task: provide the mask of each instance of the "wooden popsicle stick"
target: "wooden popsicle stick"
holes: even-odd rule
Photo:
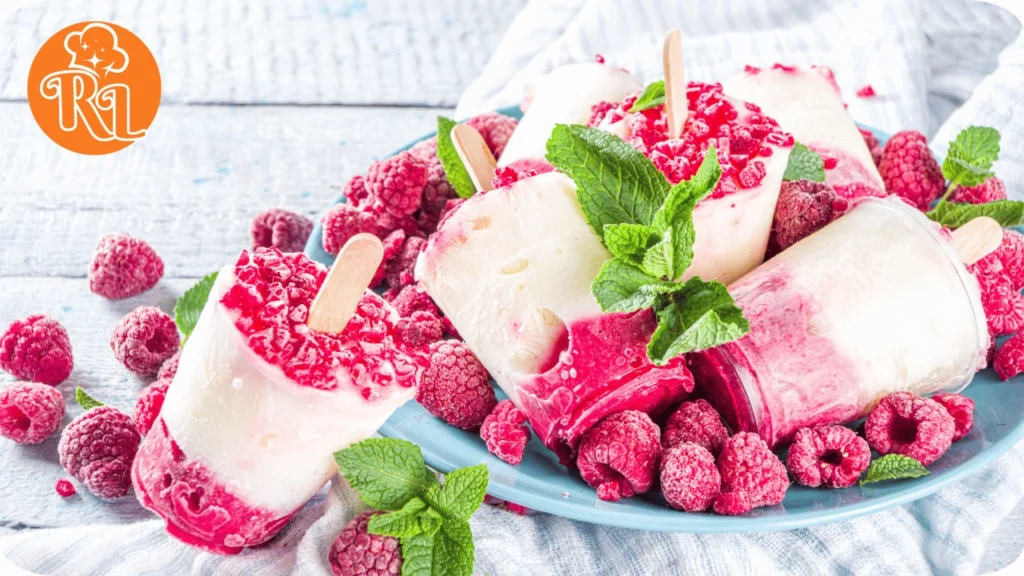
[[[678,29],[672,29],[666,34],[663,45],[663,67],[665,87],[665,107],[667,115],[668,135],[670,139],[680,138],[688,115],[688,103],[686,93],[686,83],[683,64],[682,44],[681,33]]]
[[[998,248],[1001,244],[1003,237],[1003,231],[998,222],[989,217],[982,216],[974,219],[952,232],[953,241],[958,253],[965,265],[971,265]]]
[[[336,334],[342,332],[355,311],[359,301],[375,274],[383,258],[384,251],[380,239],[371,234],[361,233],[349,239],[338,254],[309,310],[306,325],[317,332],[332,333]]]
[[[494,176],[496,165],[496,161],[485,141],[476,129],[466,124],[458,124],[451,129],[451,139],[478,193],[493,190],[491,180]]]

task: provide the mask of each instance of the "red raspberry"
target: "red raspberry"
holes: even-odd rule
[[[861,128],[859,130],[867,145],[870,151],[876,167],[881,161],[883,153],[883,149],[878,140],[872,132]]]
[[[465,122],[480,133],[495,158],[500,158],[506,144],[517,126],[518,121],[514,118],[493,112],[489,112],[471,118]]]
[[[415,237],[409,237],[405,242],[398,254],[389,262],[386,275],[388,286],[393,288],[405,286],[414,283],[414,270],[417,259],[420,253],[427,243],[423,238]]]
[[[810,487],[845,488],[854,485],[862,473],[867,469],[871,459],[869,443],[850,429],[842,426],[825,426],[817,428],[802,428],[797,431],[795,438],[789,449],[786,463],[793,476],[799,484]]]
[[[869,415],[865,424],[865,435],[872,448],[882,454],[895,453],[914,458],[926,467],[945,453],[951,444],[955,429],[955,422],[946,409],[936,402],[909,392],[895,392],[884,397]]]
[[[141,376],[153,376],[157,374],[162,364],[179,350],[180,340],[176,325],[171,317],[156,307],[139,307],[125,315],[115,329],[109,342],[115,356],[128,370]]]
[[[428,349],[429,365],[423,374],[415,399],[433,415],[456,427],[472,431],[477,430],[492,411],[497,403],[488,372],[468,347],[462,342],[450,340],[431,343]]]
[[[1000,247],[983,259],[995,258],[1003,265],[1003,271],[1008,277],[1015,292],[1024,289],[1024,235],[1012,229],[1003,229],[1003,240]]]
[[[164,272],[164,264],[154,250],[145,242],[122,233],[106,235],[100,240],[93,254],[88,275],[90,290],[96,294],[112,300],[122,299],[137,295],[150,289],[157,284]]]
[[[729,492],[721,493],[715,501],[714,506],[714,512],[721,515],[742,515],[752,510],[752,504],[749,495],[745,492]]]
[[[444,328],[439,318],[433,314],[425,311],[416,311],[411,316],[400,318],[396,325],[396,340],[411,348],[419,348],[444,339]]]
[[[764,178],[766,174],[766,168],[763,162],[759,161],[754,161],[747,165],[739,172],[738,179],[741,188],[749,189],[758,186]]]
[[[420,144],[409,151],[415,155],[418,147],[428,142],[432,144],[429,148],[429,156],[425,157],[421,156],[428,165],[427,179],[422,192],[422,200],[417,220],[420,228],[424,233],[429,235],[435,231],[448,200],[458,197],[447,178],[440,160],[436,155],[436,139],[431,139]],[[425,150],[420,154],[428,154]]]
[[[143,435],[147,435],[152,427],[158,416],[162,407],[169,386],[171,382],[168,380],[158,380],[142,390],[136,402],[133,416],[133,420],[139,433]]]
[[[385,279],[389,262],[397,256],[405,242],[406,238],[405,232],[399,229],[392,232],[382,239],[383,249],[383,256],[381,262],[370,283],[370,288],[377,288]]]
[[[924,135],[916,131],[902,131],[892,136],[885,145],[882,159],[879,165],[879,170],[888,193],[898,195],[922,210],[927,210],[930,204],[941,195],[945,187],[945,180],[938,164],[931,154]]]
[[[689,512],[698,512],[710,509],[720,492],[721,478],[712,454],[703,447],[693,443],[681,443],[665,450],[661,464],[660,480],[662,493],[672,507]]]
[[[162,364],[157,374],[157,380],[172,380],[176,374],[178,367],[181,354],[180,348],[177,352]]]
[[[480,432],[480,436],[485,442],[489,451],[502,460],[512,465],[517,465],[521,463],[526,446],[531,436],[530,429],[525,425],[527,416],[509,400],[502,400],[484,420]]]
[[[397,155],[372,163],[365,178],[365,185],[370,194],[387,212],[396,217],[412,215],[420,206],[422,193],[427,179],[427,163],[405,151]]]
[[[992,364],[994,369],[1001,380],[1006,381],[1024,372],[1024,332],[1019,332],[1004,342],[995,354]]]
[[[398,292],[396,297],[391,302],[394,307],[402,317],[409,317],[413,312],[420,311],[428,312],[435,316],[440,316],[441,314],[438,308],[433,300],[420,283],[405,286]]]
[[[23,320],[14,321],[0,337],[0,368],[21,379],[52,385],[56,385],[67,379],[73,368],[72,350],[68,333],[56,320],[43,315],[32,315]]]
[[[997,336],[1015,332],[1024,326],[1024,298],[1013,286],[1013,282],[1005,272],[1003,264],[993,253],[968,268],[975,276],[979,282],[982,302],[990,334]]]
[[[74,485],[67,479],[62,478],[57,480],[55,487],[56,492],[62,497],[66,498],[75,495],[77,491]]]
[[[402,571],[402,557],[399,540],[393,537],[369,534],[368,525],[370,518],[382,512],[372,511],[364,511],[348,523],[331,545],[328,558],[332,574],[336,576],[353,576],[357,575],[380,576],[399,576]]]
[[[521,180],[537,175],[537,171],[532,169],[518,170],[510,166],[506,166],[497,168],[494,176],[491,181],[492,186],[496,189],[506,187]]]
[[[596,489],[598,498],[608,501],[617,501],[621,497],[627,497],[646,492],[653,486],[661,457],[660,430],[646,413],[634,410],[626,410],[607,417],[585,433],[580,441],[577,465],[583,479],[592,487]]]
[[[934,394],[931,399],[944,407],[953,419],[955,424],[955,430],[952,438],[952,442],[957,442],[969,433],[973,426],[974,421],[973,414],[975,404],[973,400],[960,394],[944,393]]]
[[[252,245],[253,249],[261,247],[275,247],[284,252],[302,252],[313,228],[313,222],[309,218],[286,210],[274,208],[257,215],[252,222],[251,229]]]
[[[77,480],[96,496],[105,499],[119,498],[127,494],[131,487],[130,469],[140,442],[140,436],[131,417],[109,406],[101,406],[85,412],[73,420],[63,432],[58,447],[61,465]]]
[[[728,430],[722,422],[720,415],[706,400],[698,399],[694,401],[683,402],[675,412],[668,419],[661,440],[663,448],[667,450],[673,446],[687,442],[696,444],[704,448],[714,455],[718,454],[729,435]]]
[[[19,444],[38,444],[43,442],[59,429],[65,410],[62,394],[51,386],[33,382],[15,383],[0,392],[0,435],[10,439]]]
[[[374,216],[381,231],[381,235],[385,235],[396,230],[402,230],[406,236],[416,236],[425,237],[425,235],[420,229],[419,223],[414,215],[395,216],[386,211],[384,207],[376,202],[363,209],[368,213]]]
[[[828,224],[835,216],[834,206],[838,200],[834,190],[826,184],[803,180],[784,182],[780,191],[773,228],[778,248],[783,250]]]
[[[381,234],[381,230],[374,215],[356,208],[347,204],[338,204],[331,208],[324,216],[321,221],[323,228],[322,242],[324,250],[332,255],[337,255],[341,249],[350,238],[360,233]]]
[[[782,502],[789,484],[786,468],[761,437],[754,433],[741,432],[726,440],[718,460],[718,468],[722,478],[722,493],[743,492],[748,497],[751,508],[776,505]]]
[[[1007,199],[1006,189],[1004,183],[997,177],[993,176],[980,184],[972,187],[958,186],[951,195],[949,199],[952,202],[976,204],[983,204],[999,200],[1003,200]]]
[[[869,84],[864,86],[857,90],[856,96],[860,98],[871,98],[877,96],[872,86]]]
[[[447,316],[442,316],[441,319],[444,328],[446,340],[447,339],[463,340],[457,329],[451,321]]]
[[[344,187],[342,193],[347,200],[348,204],[356,208],[361,208],[368,205],[372,202],[370,198],[369,193],[365,185],[365,177],[362,175],[356,175],[349,180]]]

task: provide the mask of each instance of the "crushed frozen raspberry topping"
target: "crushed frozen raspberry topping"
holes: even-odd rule
[[[281,209],[274,208],[263,212],[255,217],[251,226],[252,248],[269,247],[275,247],[284,252],[302,252],[313,228],[313,222],[305,216]]]
[[[73,496],[78,492],[75,487],[68,479],[61,478],[56,481],[55,486],[55,490],[60,497],[67,498]]]
[[[696,444],[684,442],[667,449],[663,453],[660,471],[661,490],[665,498],[672,507],[689,512],[698,512],[710,509],[719,495],[721,487],[721,478],[713,456],[707,449]]]
[[[726,440],[717,462],[722,481],[722,493],[744,493],[748,499],[751,508],[776,505],[782,502],[789,484],[786,467],[770,449],[765,441],[755,433],[741,432]]]
[[[399,318],[396,327],[396,339],[410,348],[421,348],[443,339],[444,335],[444,326],[436,315],[426,311],[415,311],[410,316]]]
[[[145,242],[125,234],[118,233],[105,236],[99,242],[94,251],[88,274],[90,290],[96,294],[112,300],[128,298],[149,290],[158,283],[164,272],[164,264],[154,250]]]
[[[177,372],[181,354],[181,350],[179,350],[162,364],[157,374],[157,380],[172,380]]]
[[[954,435],[952,441],[957,442],[969,433],[973,427],[974,421],[973,415],[975,404],[973,400],[961,394],[945,393],[934,394],[931,399],[944,407],[953,418],[955,425]]]
[[[378,576],[399,576],[402,572],[402,555],[398,538],[368,533],[368,525],[371,518],[382,513],[375,511],[364,511],[346,525],[330,547],[328,558],[333,576],[353,576],[357,575]]]
[[[451,340],[431,343],[428,348],[428,367],[424,370],[416,399],[427,411],[451,425],[467,430],[476,431],[498,403],[490,383],[490,375],[465,343]]]
[[[141,376],[152,376],[158,373],[163,363],[171,357],[179,350],[180,338],[176,325],[170,316],[157,308],[144,306],[135,309],[127,314],[119,323],[111,336],[110,345],[116,358],[130,371]]]
[[[977,204],[984,204],[995,201],[1007,199],[1007,195],[1005,185],[1001,179],[993,176],[980,184],[971,187],[965,186],[957,186],[949,198],[950,202]]]
[[[517,119],[494,112],[488,112],[471,118],[465,122],[474,128],[482,137],[495,158],[500,158],[504,148],[516,127],[518,123]]]
[[[132,419],[127,415],[110,406],[101,406],[87,411],[73,420],[63,432],[58,447],[61,465],[93,494],[103,499],[114,499],[126,495],[131,487],[130,469],[140,442],[140,436]]]
[[[406,151],[396,155],[375,162],[371,164],[365,177],[365,186],[371,197],[387,212],[396,217],[410,216],[421,206],[422,192],[427,180],[427,163]]]
[[[844,488],[854,485],[860,476],[868,467],[871,457],[868,442],[850,429],[843,426],[825,426],[817,428],[802,428],[797,431],[795,438],[789,449],[786,464],[794,478],[799,484],[810,487]]]
[[[663,448],[667,449],[678,444],[687,443],[693,443],[704,448],[714,455],[718,454],[729,435],[728,430],[723,423],[719,414],[706,400],[699,399],[692,401],[683,402],[675,412],[668,418],[661,440]]]
[[[860,88],[856,92],[856,96],[860,98],[871,98],[876,96],[876,93],[872,85],[868,84]]]
[[[408,285],[414,283],[414,270],[417,259],[420,253],[426,245],[426,240],[419,237],[411,237],[406,239],[401,249],[395,257],[389,261],[386,276],[388,286],[394,288]]]
[[[136,402],[133,415],[133,419],[140,434],[147,435],[158,417],[166,396],[170,382],[169,380],[158,380],[142,390]]]
[[[927,210],[932,202],[940,197],[945,187],[945,179],[938,164],[929,150],[926,137],[920,132],[909,130],[896,133],[887,141],[878,168],[888,193],[897,195],[921,210]]]
[[[326,269],[301,253],[285,254],[274,248],[242,252],[234,268],[234,280],[221,299],[221,304],[235,315],[235,325],[253,351],[270,364],[280,367],[288,377],[299,384],[325,390],[334,390],[343,382],[351,382],[368,401],[378,399],[382,391],[395,384],[406,388],[414,386],[417,370],[415,361],[402,346],[396,346],[394,331],[398,315],[382,298],[367,291],[342,334],[321,333],[308,328],[305,324],[310,306],[326,276]],[[345,368],[343,376],[338,368]]]
[[[38,444],[44,441],[58,430],[65,412],[65,406],[61,394],[53,386],[32,382],[14,384],[0,391],[0,435],[20,444]]]
[[[518,171],[514,168],[510,166],[496,168],[495,175],[490,182],[495,189],[505,187],[526,178],[537,175],[536,170],[528,169],[522,171]]]
[[[59,322],[45,315],[31,315],[25,319],[12,322],[0,337],[0,368],[18,378],[55,386],[67,379],[73,368],[73,358],[70,340],[67,332]]]
[[[623,497],[627,497],[646,492],[654,485],[662,452],[659,428],[646,413],[635,410],[626,410],[610,415],[586,432],[580,441],[576,463],[584,481],[597,490],[598,498],[608,501],[616,501]]]
[[[999,347],[994,356],[992,363],[994,369],[1001,380],[1006,381],[1017,376],[1024,371],[1024,332],[1019,332],[1007,340]]]
[[[779,250],[783,250],[822,228],[835,218],[838,206],[845,206],[845,199],[841,205],[835,192],[828,184],[804,180],[783,182],[780,192],[773,227],[774,242]]]
[[[502,400],[484,420],[480,432],[481,438],[485,441],[488,451],[507,463],[514,465],[520,464],[523,458],[525,448],[531,436],[530,430],[526,425],[526,415],[509,400]]]
[[[914,458],[924,466],[928,466],[944,454],[950,447],[955,430],[955,423],[953,418],[942,405],[932,400],[907,392],[895,392],[884,397],[869,415],[865,424],[865,434],[870,446],[883,455],[893,453]]]
[[[338,204],[331,208],[323,217],[321,221],[323,229],[322,236],[323,249],[331,255],[337,255],[348,240],[359,233],[365,233],[380,235],[381,231],[376,217],[372,214],[356,208],[348,204]]]

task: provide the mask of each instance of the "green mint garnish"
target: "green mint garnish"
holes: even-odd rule
[[[451,139],[451,130],[458,123],[448,118],[437,116],[437,156],[443,167],[447,179],[457,194],[463,198],[470,198],[476,193],[476,189]]]
[[[592,285],[592,292],[604,312],[631,312],[655,306],[660,295],[668,294],[678,289],[679,285],[671,281],[665,281],[646,273],[638,267],[620,258],[613,258],[604,263]]]
[[[75,391],[75,397],[76,401],[83,409],[88,410],[105,405],[88,395],[81,387],[77,387]]]
[[[950,189],[960,186],[977,186],[993,175],[991,171],[992,165],[998,158],[1000,150],[1000,133],[993,128],[987,127],[971,126],[961,131],[950,145],[948,152],[942,167],[943,176],[950,182]]]
[[[458,469],[445,476],[444,482],[439,491],[428,491],[426,495],[427,501],[447,518],[463,521],[467,521],[483,502],[488,484],[488,469],[484,463],[474,466]]]
[[[658,325],[648,345],[648,355],[656,365],[662,365],[678,355],[714,347],[740,338],[749,332],[750,327],[742,312],[735,304],[725,285],[717,281],[705,281],[698,277],[692,277],[675,291],[665,297],[666,302],[657,309]]]
[[[941,202],[932,210],[925,214],[928,218],[948,228],[955,229],[980,216],[987,216],[993,218],[1003,227],[1014,227],[1024,224],[1024,202],[1011,200],[1000,200],[982,204],[968,204]]]
[[[196,325],[218,275],[217,271],[206,276],[180,296],[176,302],[174,309],[174,317],[176,325],[183,335],[181,343],[183,347]]]
[[[368,529],[371,533],[399,538],[411,537],[423,531],[420,526],[420,513],[427,509],[427,504],[420,497],[412,497],[400,510],[372,517],[369,522]]]
[[[666,92],[664,80],[658,80],[647,85],[642,93],[634,102],[629,111],[630,112],[637,112],[663,105],[666,100]]]
[[[649,226],[641,224],[610,224],[604,226],[604,240],[609,251],[617,258],[639,265],[655,237],[652,230]]]
[[[866,484],[889,480],[908,479],[922,477],[930,473],[919,461],[913,458],[896,454],[887,454],[871,462],[866,475],[860,482],[862,486]]]
[[[801,143],[796,143],[791,151],[786,169],[784,173],[783,181],[809,180],[816,182],[825,182],[826,177],[825,173],[824,162],[820,155]]]
[[[335,459],[341,473],[345,477],[367,505],[378,510],[400,510],[411,498],[424,496],[426,491],[437,484],[437,478],[426,468],[420,449],[414,444],[404,440],[372,438],[353,445],[335,453]]]

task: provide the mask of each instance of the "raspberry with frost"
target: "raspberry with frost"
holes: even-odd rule
[[[337,255],[341,249],[350,238],[360,233],[368,233],[380,236],[381,231],[377,219],[373,214],[356,208],[347,204],[338,204],[330,209],[323,217],[321,221],[323,228],[322,241],[323,247],[330,255]]]
[[[451,425],[467,430],[476,431],[498,403],[490,383],[490,375],[466,344],[458,341],[448,340],[431,343],[428,348],[429,365],[423,373],[415,398],[427,411]]]
[[[526,446],[532,434],[526,424],[526,415],[509,400],[502,400],[484,420],[480,432],[480,436],[485,442],[489,452],[511,465],[517,465],[521,463]]]
[[[162,364],[157,374],[157,380],[172,380],[176,374],[178,367],[181,354],[180,348],[177,352]]]
[[[765,441],[757,433],[741,432],[726,440],[717,462],[722,481],[722,493],[744,493],[749,500],[750,509],[782,503],[789,483],[786,467],[770,449]]]
[[[783,250],[828,224],[835,216],[835,205],[838,199],[836,193],[829,185],[806,180],[783,182],[780,192],[773,227],[778,249]]]
[[[142,390],[135,405],[133,416],[133,420],[139,433],[143,435],[147,435],[158,417],[170,384],[170,380],[158,380]]]
[[[480,133],[488,147],[496,159],[500,157],[507,143],[518,123],[517,119],[495,112],[489,112],[471,118],[465,122]]]
[[[396,340],[413,349],[420,348],[444,339],[444,328],[439,318],[433,314],[425,311],[415,311],[408,317],[400,318],[396,325]]]
[[[1024,372],[1024,332],[1019,332],[1005,341],[996,352],[992,363],[994,369],[1001,380],[1006,381]]]
[[[868,416],[865,425],[865,434],[870,446],[883,455],[893,453],[913,458],[926,467],[943,455],[951,445],[955,430],[955,423],[953,418],[942,405],[934,401],[909,392],[894,392],[884,397]]]
[[[43,442],[59,429],[65,410],[62,394],[51,386],[34,382],[14,383],[0,392],[0,435],[10,439],[19,444],[38,444]]]
[[[370,285],[371,288],[375,288],[381,284],[385,279],[389,262],[397,256],[405,242],[406,236],[405,232],[399,229],[393,231],[382,239],[383,251],[383,256],[381,262],[372,279]]]
[[[704,398],[691,401],[683,402],[675,412],[668,419],[661,439],[662,445],[665,450],[682,443],[694,443],[704,448],[714,455],[718,454],[729,435],[728,429],[724,425],[718,412]]]
[[[930,204],[941,195],[945,187],[945,180],[938,164],[929,150],[926,137],[920,132],[909,130],[900,132],[891,137],[884,147],[882,159],[878,168],[888,193],[898,195],[921,210],[927,210]]]
[[[145,242],[122,233],[106,235],[99,242],[94,251],[88,274],[90,290],[96,294],[112,300],[122,299],[137,295],[150,289],[157,284],[164,272],[164,264],[154,250]]]
[[[447,177],[440,159],[436,155],[436,138],[424,142],[431,142],[430,155],[424,159],[428,166],[427,179],[423,189],[421,206],[416,219],[422,232],[429,235],[435,231],[448,200],[457,196]],[[416,154],[416,146],[410,151]]]
[[[353,576],[357,575],[380,576],[399,576],[402,571],[402,557],[399,540],[393,537],[377,535],[368,533],[368,524],[371,518],[382,512],[366,511],[357,516],[346,525],[330,547],[328,558],[333,576]]]
[[[439,317],[441,314],[436,304],[420,283],[405,286],[398,292],[396,297],[391,302],[395,308],[402,317],[406,317],[417,311],[425,311]]]
[[[253,249],[263,247],[275,247],[284,252],[302,252],[313,229],[313,222],[305,216],[281,209],[274,208],[257,215],[252,222],[251,231],[252,245]]]
[[[973,414],[975,404],[973,400],[961,394],[944,393],[934,394],[931,399],[944,407],[953,419],[955,424],[955,428],[952,442],[957,442],[969,433],[973,426],[974,421]]]
[[[396,217],[410,216],[420,207],[423,189],[427,179],[427,163],[406,151],[371,164],[365,177],[365,184],[370,196],[390,214]]]
[[[388,267],[386,275],[388,286],[394,288],[408,285],[414,283],[414,270],[417,259],[426,242],[423,238],[415,237],[407,238],[401,249],[395,257],[388,263]]]
[[[870,448],[867,441],[852,430],[843,426],[825,426],[817,428],[802,428],[797,431],[795,438],[789,449],[786,464],[797,483],[809,487],[844,488],[854,485],[870,463]]]
[[[721,515],[728,515],[732,516],[744,514],[752,510],[753,507],[749,495],[745,492],[724,492],[719,495],[714,504],[714,512]]]
[[[877,166],[881,161],[883,153],[883,149],[877,138],[871,131],[862,128],[858,128],[863,138],[871,153],[875,165]]]
[[[581,439],[578,450],[577,465],[582,477],[589,485],[597,490],[597,495],[601,500],[614,501],[649,491],[655,482],[662,451],[659,428],[646,413],[634,410],[626,410],[610,415],[586,432]]]
[[[1007,199],[1005,184],[997,177],[993,176],[980,184],[972,187],[958,186],[951,195],[949,199],[951,202],[977,204],[983,204],[999,200],[1003,200]]]
[[[979,283],[982,302],[990,334],[995,336],[1013,333],[1024,327],[1024,298],[1014,286],[1001,261],[993,253],[967,268],[975,275]]]
[[[67,479],[62,478],[57,480],[55,487],[56,492],[63,498],[67,498],[76,494],[77,491],[74,485]]]
[[[721,478],[713,456],[706,448],[693,443],[681,443],[666,450],[663,454],[660,472],[660,482],[663,495],[672,507],[689,512],[698,512],[710,509],[719,495],[721,487]]]
[[[347,199],[347,203],[356,208],[361,208],[371,203],[370,196],[365,184],[365,177],[362,175],[356,175],[349,180],[343,188],[342,192],[343,196]]]
[[[0,337],[0,368],[18,378],[55,386],[67,379],[73,368],[73,358],[70,340],[67,332],[59,322],[44,315],[31,315],[25,319],[12,322]]]
[[[131,488],[130,469],[140,443],[140,436],[132,419],[121,411],[108,406],[101,406],[89,410],[74,419],[63,432],[58,447],[60,463],[70,474],[96,496],[105,499],[114,499],[126,495]]]
[[[156,307],[139,307],[128,313],[119,323],[110,338],[110,345],[116,358],[130,371],[141,376],[153,376],[157,374],[163,363],[179,350],[180,340],[176,325],[171,317]]]
[[[1008,276],[1014,291],[1024,290],[1024,235],[1012,229],[1004,229],[1002,243],[997,249],[982,259],[996,259],[1002,264],[1002,271]]]

